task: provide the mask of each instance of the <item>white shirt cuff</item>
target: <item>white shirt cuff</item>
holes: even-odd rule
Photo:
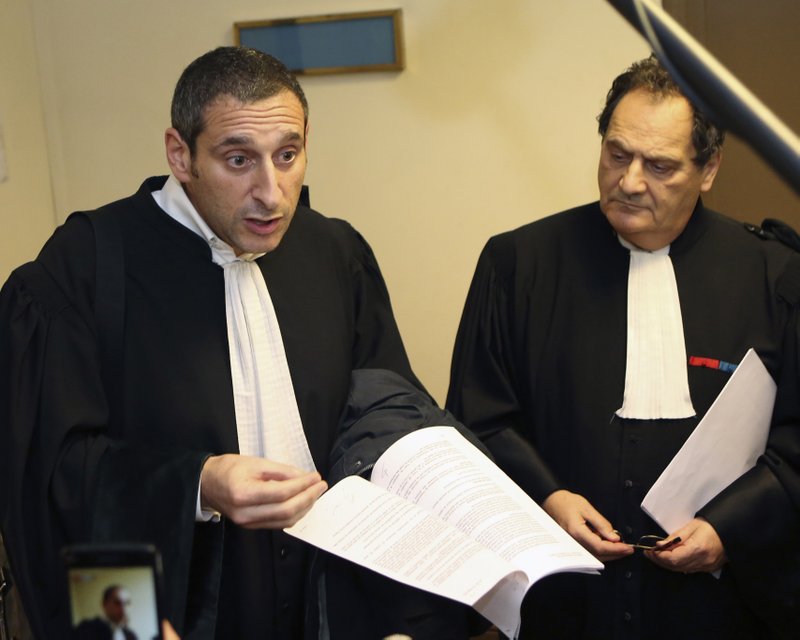
[[[206,522],[210,521],[215,522],[219,522],[221,518],[221,513],[215,510],[206,510],[201,507],[201,486],[199,481],[198,483],[195,520],[197,522]]]

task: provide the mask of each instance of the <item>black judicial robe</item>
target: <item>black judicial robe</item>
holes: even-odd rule
[[[219,597],[217,638],[303,638],[304,616],[313,618],[304,633],[313,634],[316,618],[303,608],[309,549],[281,531],[247,531],[228,523],[194,523],[198,474],[207,455],[238,451],[227,340],[223,270],[212,262],[206,242],[165,214],[150,197],[166,178],[150,178],[134,196],[105,206],[100,215],[116,217],[124,248],[124,335],[120,378],[104,386],[94,315],[95,242],[90,222],[76,214],[57,230],[38,256],[39,278],[13,273],[0,295],[0,423],[3,429],[0,456],[0,517],[13,566],[27,603],[38,605],[33,627],[41,638],[58,638],[68,612],[57,552],[65,542],[142,541],[157,544],[164,557],[170,618],[186,638],[213,637],[215,600]],[[279,248],[259,259],[279,320],[302,421],[316,467],[325,475],[353,369],[373,367],[391,370],[415,382],[393,316],[387,291],[371,249],[349,225],[300,206]],[[105,386],[118,387],[117,402],[109,402]]]
[[[456,340],[447,408],[483,439],[500,465],[538,502],[560,487],[583,495],[631,542],[646,534],[665,534],[639,507],[643,497],[701,419],[730,376],[724,370],[690,366],[688,376],[695,419],[646,421],[620,419],[614,413],[622,404],[626,359],[628,255],[595,203],[552,216],[490,239],[480,256]],[[770,633],[796,638],[800,613],[799,510],[800,418],[798,319],[800,300],[800,257],[779,242],[758,237],[737,223],[698,205],[688,225],[670,249],[679,291],[687,354],[737,364],[753,346],[780,386],[767,451],[755,467],[700,511],[721,536],[729,560],[718,581],[709,574],[678,574],[657,568],[639,553],[607,564],[602,577],[560,574],[537,583],[524,602],[523,638],[768,638]]]

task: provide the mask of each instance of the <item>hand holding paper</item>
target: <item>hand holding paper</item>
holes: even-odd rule
[[[322,496],[308,514],[287,532],[310,543],[401,582],[468,604],[497,625],[504,634],[516,638],[520,623],[520,604],[531,584],[546,575],[562,571],[597,572],[603,565],[569,536],[505,474],[452,427],[430,427],[406,435],[384,453],[373,470],[371,483],[360,477],[347,477]]]
[[[754,350],[750,349],[704,417],[645,497],[641,506],[666,532],[673,533],[691,521],[699,510],[721,491],[755,465],[758,458],[765,450],[777,388],[774,381]]]

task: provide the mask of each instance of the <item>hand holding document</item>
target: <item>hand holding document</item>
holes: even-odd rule
[[[322,496],[304,518],[285,531],[307,542],[401,582],[469,605],[513,639],[519,633],[521,601],[530,586],[545,575],[565,571],[596,572],[604,566],[564,531],[499,468],[452,427],[429,427],[404,436],[383,454],[372,471],[371,482],[356,476],[347,477]]]
[[[668,533],[676,530],[691,520],[702,507],[731,483],[755,465],[758,458],[765,450],[777,388],[774,381],[754,350],[750,349],[704,417],[644,498],[641,507]]]

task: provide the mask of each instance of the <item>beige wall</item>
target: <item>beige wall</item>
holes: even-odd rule
[[[51,233],[55,223],[50,176],[47,141],[45,132],[31,7],[29,0],[1,0],[0,5],[0,134],[5,170],[0,169],[0,219],[0,282],[4,282],[12,268],[34,257],[40,246]]]
[[[375,0],[292,0],[212,2],[208,0],[29,0],[33,8],[55,204],[60,219],[74,209],[93,207],[134,191],[145,176],[167,171],[161,144],[172,86],[184,65],[208,48],[233,42],[232,22],[237,21],[394,7],[403,8],[407,65],[403,72],[302,78],[311,106],[310,165],[308,175],[313,205],[327,214],[348,219],[366,236],[379,258],[415,370],[439,401],[444,401],[451,349],[465,295],[479,251],[489,235],[595,197],[595,169],[598,146],[594,120],[612,77],[648,49],[636,33],[603,0],[400,0],[376,4]],[[40,243],[40,232],[15,229],[27,252]],[[40,158],[46,154],[43,140],[35,145]],[[0,44],[0,58],[5,58],[6,44]]]

